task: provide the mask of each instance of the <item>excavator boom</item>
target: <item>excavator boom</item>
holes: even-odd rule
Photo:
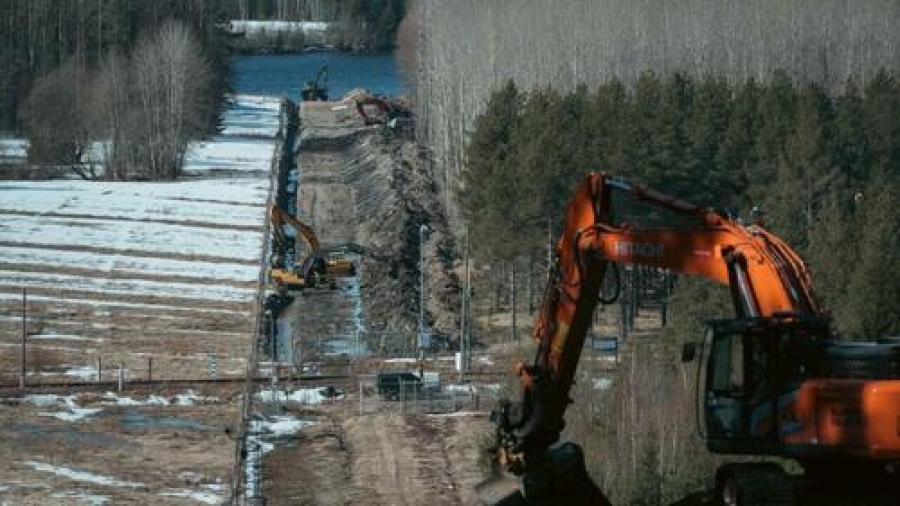
[[[736,323],[718,327],[731,329],[730,340],[723,338],[713,344],[713,353],[718,349],[754,350],[768,358],[754,373],[774,380],[772,371],[778,368],[780,390],[765,391],[748,380],[746,390],[721,398],[723,403],[706,412],[710,423],[721,425],[722,438],[708,441],[710,449],[721,453],[761,453],[797,456],[820,439],[811,421],[818,416],[815,396],[829,388],[807,380],[829,368],[822,362],[827,349],[842,357],[847,353],[825,345],[831,338],[825,313],[812,288],[811,276],[801,258],[779,238],[757,225],[746,225],[728,216],[604,174],[591,174],[578,188],[567,209],[565,225],[556,247],[556,258],[533,332],[538,348],[534,362],[517,366],[522,396],[514,402],[504,401],[493,416],[497,431],[494,455],[496,474],[478,490],[486,504],[515,504],[510,479],[519,484],[518,496],[531,497],[520,504],[544,504],[535,498],[554,490],[549,496],[595,489],[588,478],[580,487],[559,487],[558,466],[549,465],[568,452],[557,442],[565,425],[564,414],[570,402],[569,394],[606,273],[620,264],[650,266],[703,277],[728,286],[736,313]],[[883,406],[867,411],[874,425],[892,424],[893,416],[900,421],[900,401],[878,384]],[[810,424],[787,440],[781,437],[775,416],[788,404],[795,415],[810,417]],[[769,410],[755,419],[766,422],[749,429],[747,413],[761,407]],[[585,503],[573,498],[570,504],[601,504],[606,500],[595,495]],[[761,391],[763,395],[752,406],[745,400]],[[831,451],[837,455],[844,450],[837,439]],[[782,393],[800,401],[785,404]],[[882,433],[884,428],[865,428],[865,432]],[[789,349],[787,360],[774,351]],[[889,453],[900,454],[900,440]],[[578,469],[578,458],[565,460]],[[787,378],[785,370],[795,371],[798,376]],[[744,371],[744,361],[732,366]],[[762,437],[752,431],[768,431]],[[898,389],[895,381],[890,393]]]

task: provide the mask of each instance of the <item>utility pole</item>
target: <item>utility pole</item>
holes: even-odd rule
[[[428,339],[426,334],[425,315],[425,261],[424,250],[425,236],[429,229],[426,224],[421,224],[419,228],[419,249],[420,256],[419,260],[420,280],[420,294],[418,324],[418,332],[419,364],[420,376],[423,371],[425,350],[428,344]]]
[[[467,332],[467,318],[470,288],[469,284],[470,280],[469,265],[469,232],[467,227],[465,231],[464,250],[464,260],[465,278],[461,298],[460,338],[460,360],[459,379],[461,382],[468,371],[469,347]]]
[[[27,386],[27,289],[23,287],[22,292],[22,309],[21,316],[22,324],[21,347],[21,364],[20,387],[23,391]]]

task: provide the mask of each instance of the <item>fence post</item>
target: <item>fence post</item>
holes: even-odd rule
[[[153,360],[152,356],[148,358],[148,383],[152,383],[153,379],[152,378],[153,364]]]
[[[102,382],[102,359],[101,357],[97,357],[97,382],[98,388],[101,386]]]
[[[118,390],[119,392],[123,391],[125,378],[124,375],[124,365],[121,361],[119,364],[118,373]]]
[[[21,315],[22,323],[21,348],[21,365],[20,388],[24,391],[27,386],[27,288],[22,288],[22,311]]]

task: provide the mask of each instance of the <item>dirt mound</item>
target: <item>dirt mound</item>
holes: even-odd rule
[[[302,215],[314,225],[324,244],[356,243],[368,251],[362,262],[361,287],[367,324],[370,330],[410,331],[417,328],[419,292],[419,229],[424,223],[429,230],[425,244],[426,281],[426,320],[436,334],[452,335],[458,327],[457,311],[460,283],[452,267],[459,257],[433,180],[427,169],[425,154],[414,142],[394,135],[387,128],[363,126],[361,120],[352,128],[350,118],[335,119],[346,114],[346,110],[320,106],[303,110],[299,168],[301,175],[299,205]],[[330,127],[337,123],[343,125],[339,130]]]

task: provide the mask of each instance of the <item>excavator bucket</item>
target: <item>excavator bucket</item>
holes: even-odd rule
[[[492,464],[492,473],[490,477],[476,486],[476,491],[481,502],[488,506],[547,506],[564,504],[574,506],[611,506],[609,501],[589,476],[584,465],[583,454],[579,446],[572,443],[561,443],[550,448],[542,459],[531,459],[532,463],[524,474],[517,476],[505,472],[496,460]]]
[[[482,503],[488,506],[523,506],[528,504],[522,493],[522,483],[521,478],[510,474],[503,471],[495,459],[492,463],[492,469],[491,474],[487,479],[476,485],[476,492]]]

